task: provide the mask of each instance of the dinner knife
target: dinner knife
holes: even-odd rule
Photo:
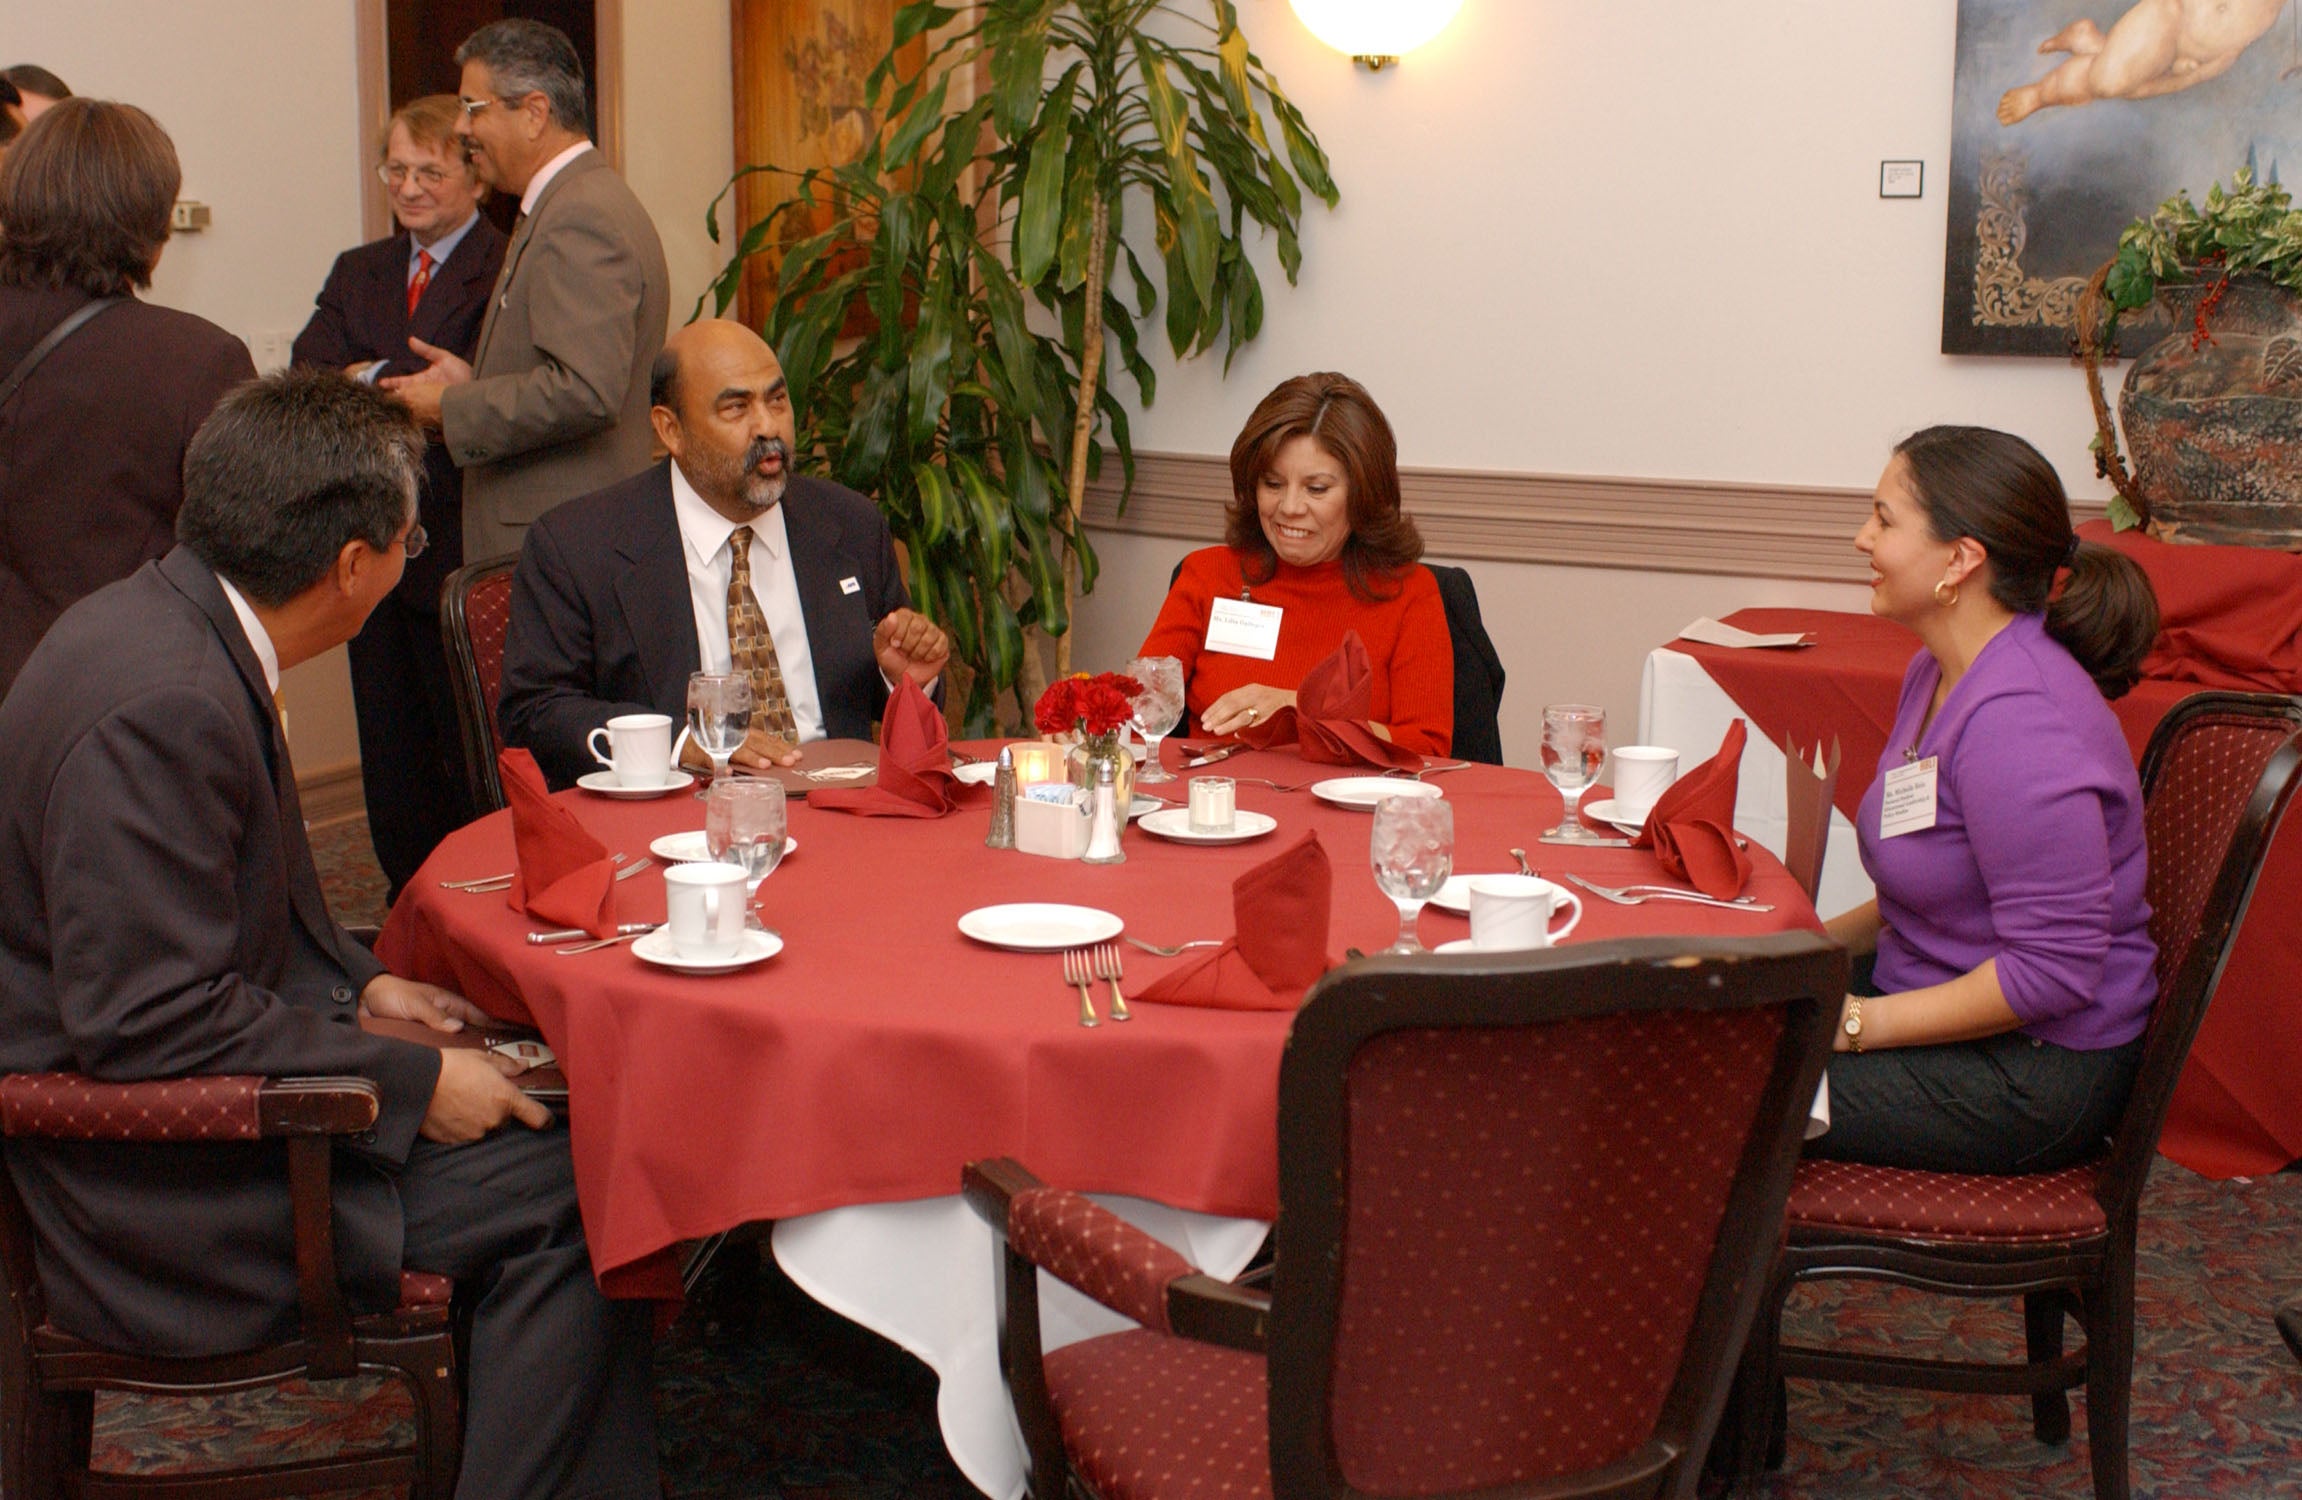
[[[530,945],[542,945],[563,942],[571,942],[590,938],[594,935],[586,929],[563,929],[528,934],[526,940]],[[638,935],[653,931],[661,924],[646,922],[621,924],[617,929],[618,935]]]
[[[1228,744],[1219,746],[1197,757],[1183,762],[1183,769],[1198,768],[1221,761],[1247,748],[1244,742],[1233,742]]]
[[[1541,844],[1593,848],[1627,848],[1632,846],[1632,840],[1627,838],[1573,837],[1542,835],[1536,841]]]

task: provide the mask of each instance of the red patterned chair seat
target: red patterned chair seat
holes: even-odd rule
[[[2020,1176],[1981,1176],[1890,1168],[1827,1160],[1809,1160],[1801,1163],[1791,1191],[1788,1210],[1790,1234],[1835,1229],[1927,1239],[2014,1244],[2064,1242],[2107,1233],[2108,1222],[2095,1193],[2101,1164],[2087,1163],[2054,1172]]]
[[[1272,1494],[1265,1357],[1141,1329],[1078,1342],[1044,1356],[1047,1391],[1072,1462],[1104,1500],[1246,1500]]]
[[[451,1278],[433,1273],[403,1269],[400,1278],[400,1310],[404,1312],[422,1308],[447,1306],[452,1298],[454,1287]]]

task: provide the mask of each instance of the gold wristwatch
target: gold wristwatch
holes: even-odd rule
[[[1863,1049],[1862,996],[1850,996],[1847,1001],[1842,1026],[1843,1031],[1848,1040],[1848,1050],[1859,1055]]]

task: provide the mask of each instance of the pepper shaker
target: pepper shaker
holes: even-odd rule
[[[1018,776],[1011,747],[1002,746],[998,754],[993,785],[993,803],[986,846],[996,849],[1013,849],[1015,845],[1015,803],[1018,792]]]

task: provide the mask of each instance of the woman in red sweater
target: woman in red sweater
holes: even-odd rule
[[[1453,651],[1440,596],[1430,571],[1417,565],[1424,547],[1415,525],[1401,510],[1394,438],[1385,417],[1362,386],[1341,374],[1317,373],[1286,380],[1257,405],[1229,456],[1234,489],[1225,545],[1192,553],[1185,562],[1139,655],[1176,657],[1183,663],[1188,711],[1204,734],[1231,735],[1294,703],[1303,674],[1338,648],[1347,630],[1359,633],[1373,669],[1372,729],[1422,754],[1445,755],[1452,741]]]

